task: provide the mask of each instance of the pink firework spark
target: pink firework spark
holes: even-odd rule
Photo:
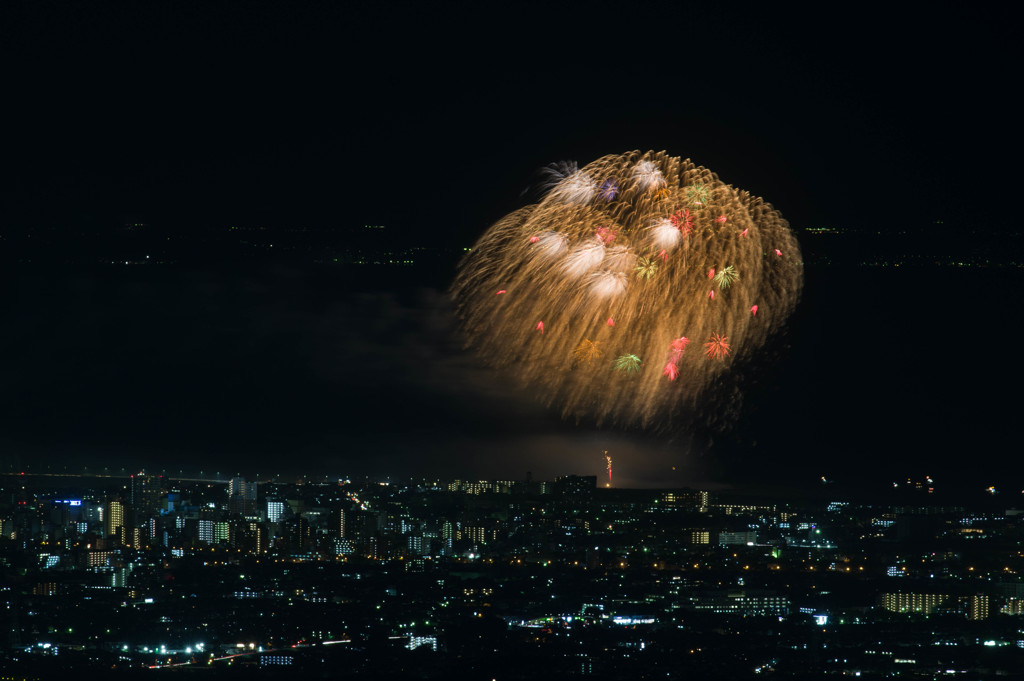
[[[727,221],[727,217],[725,215],[721,215],[715,219],[716,222],[725,224],[724,223]]]
[[[686,347],[690,341],[685,337],[681,337],[672,341],[670,345],[670,353],[663,372],[663,375],[668,377],[670,381],[674,381],[677,377],[679,371],[678,366]]]
[[[682,354],[687,346],[690,342],[690,340],[684,336],[676,339],[672,341],[670,345],[670,349],[675,353]]]
[[[597,228],[597,238],[604,243],[607,244],[614,240],[618,233],[613,231],[610,228],[603,226]]]
[[[498,292],[497,290],[497,295],[500,295],[506,293],[506,290],[499,290]]]
[[[538,242],[540,239],[540,237],[536,236],[531,236],[530,239],[530,244]]]
[[[712,290],[710,290],[708,296],[711,300],[714,300],[714,291]]]
[[[724,337],[714,332],[708,342],[704,344],[706,356],[710,359],[714,359],[721,360],[730,354],[730,347],[728,343],[728,337]]]
[[[544,325],[543,321],[538,321],[538,322],[535,328],[543,334],[544,330]]]
[[[668,255],[666,250],[662,250],[659,254],[660,258],[665,262],[669,261],[668,260]]]
[[[708,271],[707,276],[707,278],[711,279],[714,278],[715,274],[715,270],[716,269],[712,268]]]
[[[756,316],[758,309],[758,305],[754,304],[750,309],[750,313],[751,311],[752,315]]]
[[[777,256],[781,256],[782,254],[781,250],[779,249],[775,249],[775,253]]]
[[[740,234],[740,235],[738,236],[743,237],[747,236],[749,229],[750,228],[745,228]]]
[[[608,327],[614,327],[615,325],[613,318],[609,317],[606,323]]]

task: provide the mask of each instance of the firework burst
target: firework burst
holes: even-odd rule
[[[619,189],[616,183],[610,180],[606,180],[600,185],[599,194],[600,198],[606,201],[613,201],[618,195]]]
[[[644,191],[652,190],[657,192],[665,186],[666,180],[664,175],[656,162],[649,159],[645,159],[640,161],[632,167],[632,176],[638,188]]]
[[[710,189],[700,181],[684,188],[683,193],[685,199],[689,204],[697,206],[704,206],[708,204],[710,200]]]
[[[713,274],[713,279],[716,285],[722,290],[727,289],[740,278],[736,268],[730,265],[722,268]]]
[[[710,337],[709,341],[704,344],[706,356],[710,359],[717,360],[722,360],[730,354],[730,346],[728,342],[728,337],[724,337],[714,332]]]
[[[655,260],[641,256],[635,268],[636,276],[642,279],[649,279],[655,275],[658,268],[658,264]]]
[[[616,370],[627,373],[639,373],[642,365],[641,359],[637,356],[633,354],[627,354],[619,356],[615,359],[613,365]]]
[[[711,386],[739,360],[750,360],[792,312],[802,288],[800,249],[786,222],[768,203],[723,183],[709,170],[661,152],[632,152],[604,157],[583,167],[567,164],[549,167],[550,190],[539,202],[513,212],[493,225],[464,257],[452,293],[467,341],[485,358],[529,386],[545,402],[559,406],[564,415],[604,422],[669,427],[674,418],[703,408]],[[707,339],[700,354],[684,352],[690,339]]]
[[[578,362],[584,362],[588,363],[601,357],[600,341],[595,342],[585,338],[575,349],[574,354]]]
[[[596,182],[584,171],[576,171],[557,184],[551,193],[552,197],[567,203],[579,203],[584,204],[589,202],[596,196],[598,189]]]

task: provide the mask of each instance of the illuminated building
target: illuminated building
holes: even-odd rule
[[[487,541],[485,528],[474,526],[463,526],[461,534],[463,539],[467,539],[475,544],[483,544]]]
[[[125,522],[125,506],[119,501],[113,500],[107,503],[103,516],[105,525],[104,530],[105,537],[120,537],[119,533]]]
[[[86,562],[89,567],[104,567],[108,566],[110,560],[115,554],[109,551],[90,551],[87,555]]]
[[[684,491],[676,490],[667,492],[660,498],[664,508],[694,509],[702,513],[707,512],[711,501],[711,496],[709,492],[705,491]]]
[[[710,544],[710,532],[706,530],[697,530],[692,532],[691,533],[691,543],[696,544]]]
[[[751,545],[756,543],[756,532],[752,531],[729,532],[724,531],[719,534],[718,545]]]
[[[989,616],[989,596],[977,594],[969,597],[967,617],[971,620],[986,620]]]
[[[283,517],[285,505],[284,502],[278,501],[267,501],[267,519],[271,522],[277,522]]]
[[[200,519],[198,522],[198,538],[200,542],[208,544],[214,543],[215,539],[214,528],[215,524],[213,520]]]
[[[57,594],[57,584],[54,582],[42,582],[35,585],[32,590],[32,594],[38,596],[53,596]]]
[[[256,510],[257,494],[257,482],[246,482],[244,478],[236,477],[230,480],[228,490],[229,496],[229,500],[228,504],[230,513],[240,515],[246,517],[254,514]]]
[[[713,612],[720,614],[730,614],[748,616],[784,616],[789,614],[791,607],[789,599],[772,591],[764,590],[742,590],[733,592],[715,591],[708,591],[698,592],[691,596],[691,604],[694,609]]]
[[[340,508],[332,513],[331,522],[331,527],[338,538],[344,538],[347,536],[346,531],[346,514],[345,510]]]
[[[884,593],[881,600],[883,608],[892,612],[903,613],[916,613],[931,614],[949,598],[949,594],[891,593]]]
[[[437,651],[437,636],[415,636],[410,636],[409,642],[405,647],[410,650],[414,650],[422,646],[429,646],[432,651]]]
[[[1020,598],[1009,598],[1000,610],[1000,614],[1020,616],[1024,614],[1024,599]]]

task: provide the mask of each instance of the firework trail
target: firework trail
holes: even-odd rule
[[[609,456],[607,451],[603,451],[603,456],[606,462],[606,467],[608,475],[608,481],[607,486],[611,488],[612,480],[612,458]]]
[[[770,204],[721,182],[713,172],[662,152],[632,152],[602,158],[581,168],[564,163],[551,173],[549,190],[539,203],[516,210],[493,225],[465,257],[451,292],[470,345],[495,366],[509,369],[547,402],[558,406],[564,415],[620,424],[667,427],[675,415],[699,409],[720,378],[739,361],[750,360],[793,311],[803,285],[800,249],[785,220]],[[704,352],[684,353],[689,338],[703,346]]]

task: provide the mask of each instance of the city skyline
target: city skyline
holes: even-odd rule
[[[7,59],[0,233],[0,677],[189,672],[363,678],[730,678],[973,674],[1021,679],[1024,640],[1024,457],[1018,456],[1024,241],[1019,219],[1018,22],[1012,10],[983,5],[861,7],[667,3],[218,2],[124,5],[38,0],[0,6],[0,43]]]
[[[0,475],[0,593],[7,644],[0,666],[7,673],[99,670],[116,675],[142,668],[231,668],[272,673],[277,667],[372,678],[476,672],[534,679],[538,665],[580,676],[646,678],[687,671],[708,678],[754,678],[767,670],[785,676],[813,673],[875,674],[902,670],[954,674],[987,670],[1002,677],[1019,671],[1024,609],[1019,497],[989,492],[958,498],[943,494],[940,480],[915,478],[881,496],[831,487],[826,495],[754,494],[701,489],[643,490],[604,488],[598,475],[566,475],[553,480],[447,480],[394,482],[335,480],[255,483],[240,477],[217,483],[135,473],[127,480],[83,476],[73,484],[48,476]]]

